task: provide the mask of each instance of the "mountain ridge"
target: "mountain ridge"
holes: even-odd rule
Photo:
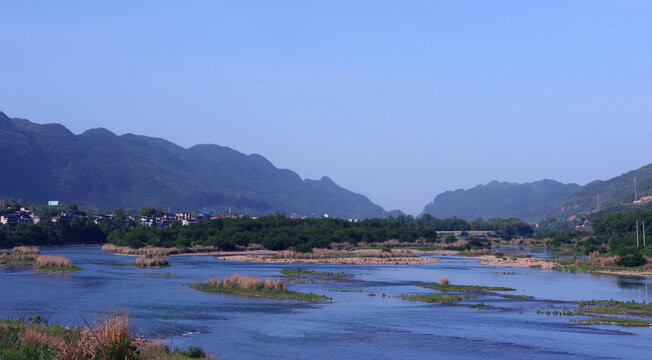
[[[53,199],[101,208],[137,208],[144,205],[181,210],[195,210],[204,209],[222,211],[229,209],[247,214],[256,215],[277,211],[315,217],[327,213],[332,216],[348,218],[386,217],[387,212],[364,196],[342,188],[325,175],[319,180],[303,179],[290,169],[278,169],[262,155],[242,153],[230,148],[213,144],[197,144],[186,149],[165,139],[132,134],[118,135],[105,128],[93,128],[76,135],[61,124],[38,124],[22,118],[10,118],[0,111],[0,152],[10,155],[0,159],[0,170],[11,175],[0,189],[0,196],[15,197],[40,203]]]
[[[545,179],[528,183],[501,182],[494,180],[486,184],[480,184],[468,189],[458,189],[438,194],[433,201],[425,206],[423,212],[439,218],[458,217],[467,220],[474,220],[478,218],[517,218],[532,221],[542,218],[555,210],[556,206],[581,187],[576,184],[565,184],[549,179]]]

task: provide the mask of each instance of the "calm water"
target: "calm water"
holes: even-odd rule
[[[567,317],[536,314],[538,310],[554,310],[584,299],[652,300],[652,280],[516,268],[479,266],[475,260],[443,257],[439,264],[405,266],[288,265],[229,262],[210,257],[194,256],[169,258],[172,266],[158,271],[118,265],[134,258],[102,253],[98,247],[70,247],[66,248],[41,248],[42,252],[67,256],[85,271],[68,274],[38,274],[26,268],[0,266],[0,318],[41,315],[55,322],[67,325],[80,325],[81,318],[96,319],[110,306],[123,308],[131,312],[135,326],[141,334],[168,342],[176,319],[175,347],[199,346],[225,359],[573,359],[652,359],[652,328],[625,328],[571,323]],[[211,276],[228,276],[237,273],[269,278],[278,277],[281,269],[290,267],[355,274],[354,281],[291,285],[290,289],[326,294],[332,301],[317,304],[252,298],[195,291],[183,285],[205,281]],[[455,284],[476,284],[517,288],[516,294],[532,295],[534,299],[516,300],[487,296],[453,305],[414,303],[393,298],[397,294],[433,292],[413,285],[422,282],[436,282],[445,275]],[[481,302],[505,309],[499,310],[482,310],[462,306]],[[349,289],[364,292],[337,292]]]

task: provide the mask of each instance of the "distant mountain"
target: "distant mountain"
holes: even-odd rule
[[[514,183],[493,181],[485,185],[479,185],[473,188],[465,190],[461,189],[445,192],[436,196],[434,200],[424,208],[423,212],[439,218],[451,217],[455,216],[467,220],[473,220],[479,217],[484,219],[495,218],[519,218],[524,220],[533,221],[543,218],[545,214],[555,211],[562,202],[582,187],[576,184],[565,184],[552,180],[546,179],[534,182],[522,184]]]
[[[392,217],[396,218],[400,216],[405,216],[406,214],[402,211],[399,209],[395,209],[388,212],[388,216],[392,216]]]
[[[247,155],[219,145],[197,145],[186,149],[163,139],[127,134],[119,136],[103,128],[89,130],[77,136],[60,124],[37,124],[24,119],[10,118],[0,111],[0,171],[2,178],[0,185],[0,198],[17,198],[38,203],[54,200],[107,209],[120,207],[138,208],[144,205],[176,210],[195,210],[204,209],[252,214],[265,214],[276,211],[307,216],[322,216],[325,212],[331,216],[350,218],[386,217],[387,213],[364,196],[341,188],[327,177],[317,180],[303,180],[293,171],[277,168],[261,155]]]
[[[634,180],[636,177],[637,185],[637,193],[638,197],[652,195],[652,163],[640,168],[605,181],[595,181],[586,185],[580,190],[573,194],[566,200],[560,204],[557,210],[554,214],[564,216],[585,211],[616,205],[619,203],[632,203],[634,200]]]

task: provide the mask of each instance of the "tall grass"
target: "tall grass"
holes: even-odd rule
[[[287,291],[287,287],[282,280],[268,280],[262,281],[254,276],[245,276],[236,274],[231,277],[222,279],[211,277],[208,282],[209,285],[221,288],[232,288],[230,289],[238,288],[250,290],[263,289],[270,289]]]
[[[140,257],[135,260],[135,265],[141,267],[157,267],[168,266],[169,264],[168,260],[163,257]]]
[[[40,254],[40,251],[38,247],[34,246],[17,246],[13,248],[13,252],[23,255],[31,255]]]
[[[115,360],[119,359],[166,360],[186,360],[190,358],[215,359],[212,355],[205,354],[200,348],[192,348],[188,351],[167,349],[163,344],[154,344],[149,341],[138,337],[130,325],[130,316],[127,312],[109,309],[100,320],[89,323],[82,318],[85,324],[83,328],[70,329],[57,326],[42,326],[30,325],[19,322],[0,322],[0,344],[16,349],[24,349],[19,358],[36,359],[35,354],[40,359],[77,360]],[[2,358],[2,349],[0,349],[0,358]],[[24,347],[30,345],[31,349]]]
[[[40,252],[38,247],[32,246],[15,246],[11,252],[0,252],[0,264],[6,264],[12,261],[34,261],[38,257]]]
[[[599,252],[595,251],[590,253],[589,258],[588,260],[590,264],[594,265],[603,266],[615,266],[617,261],[621,257],[615,256],[601,256]]]
[[[36,259],[36,265],[39,267],[73,267],[73,263],[68,259],[62,256],[48,255],[39,255]]]
[[[180,252],[179,248],[173,247],[172,248],[154,247],[148,246],[140,248],[135,248],[120,246],[115,246],[117,245],[107,243],[102,246],[102,251],[111,252],[120,254],[131,255],[139,255],[155,257],[162,257],[167,256],[171,254],[175,254]]]

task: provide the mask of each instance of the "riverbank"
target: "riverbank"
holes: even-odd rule
[[[482,255],[484,256],[467,257],[478,259],[481,265],[492,266],[525,267],[523,268],[537,268],[551,270],[577,272],[582,272],[611,275],[641,277],[652,277],[652,271],[642,268],[626,268],[611,266],[603,266],[590,264],[587,260],[568,258],[563,258],[570,260],[561,261],[554,258],[539,258],[523,256],[509,256]]]

